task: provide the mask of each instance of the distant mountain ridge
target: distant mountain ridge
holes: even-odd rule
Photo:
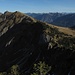
[[[70,27],[75,26],[75,13],[39,13],[41,14],[35,13],[27,13],[28,15],[33,17],[34,18],[43,22],[45,22],[59,26],[66,27]]]
[[[58,26],[68,27],[72,27],[75,26],[75,13],[71,13],[73,14],[68,14],[60,17],[55,20],[53,20],[55,21],[51,23],[54,24]]]
[[[56,19],[59,17],[60,17],[67,14],[65,13],[26,13],[27,15],[31,16],[36,19],[44,22],[51,23]]]

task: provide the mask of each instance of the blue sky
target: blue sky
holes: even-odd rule
[[[11,12],[18,11],[25,12],[25,13],[29,12],[42,13],[55,12],[73,12],[74,14],[75,10],[75,0],[0,0],[0,12],[9,11],[13,11]]]

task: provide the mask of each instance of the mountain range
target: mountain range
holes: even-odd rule
[[[67,14],[65,13],[26,13],[27,15],[31,16],[36,19],[44,22],[51,23],[56,19],[59,17],[60,17]]]
[[[71,14],[68,14],[64,16],[60,17],[55,20],[54,20],[53,24],[60,26],[66,27],[70,27],[75,26],[75,13]]]
[[[59,26],[66,27],[71,27],[75,26],[75,13],[27,13],[28,15],[33,17],[34,18],[43,22],[45,22]]]
[[[69,29],[71,28],[66,28],[57,26],[43,22],[37,20],[27,15],[17,11],[15,12],[10,12],[6,11],[5,13],[0,15],[0,72],[8,72],[11,66],[16,64],[19,65],[21,73],[23,73],[27,75],[31,75],[31,74],[33,70],[33,65],[38,62],[40,61],[44,61],[45,62],[49,65],[51,66],[51,71],[47,74],[54,75],[66,75],[70,74],[71,75],[75,75],[75,30]]]

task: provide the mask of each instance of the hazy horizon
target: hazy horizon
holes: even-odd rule
[[[29,0],[10,0],[12,1],[8,0],[0,0],[0,12],[4,13],[6,11],[14,12],[15,11],[19,11],[25,13],[43,13],[56,12],[63,13],[61,12],[66,13],[75,13],[75,7],[74,9],[75,5],[75,1],[73,0],[31,0],[33,1]]]

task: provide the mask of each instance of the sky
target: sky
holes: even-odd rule
[[[74,13],[75,11],[75,0],[0,0],[0,12],[11,11],[11,12],[18,11],[25,13],[30,13],[28,12],[35,13],[42,13],[55,12],[69,12],[67,13],[72,12]]]

